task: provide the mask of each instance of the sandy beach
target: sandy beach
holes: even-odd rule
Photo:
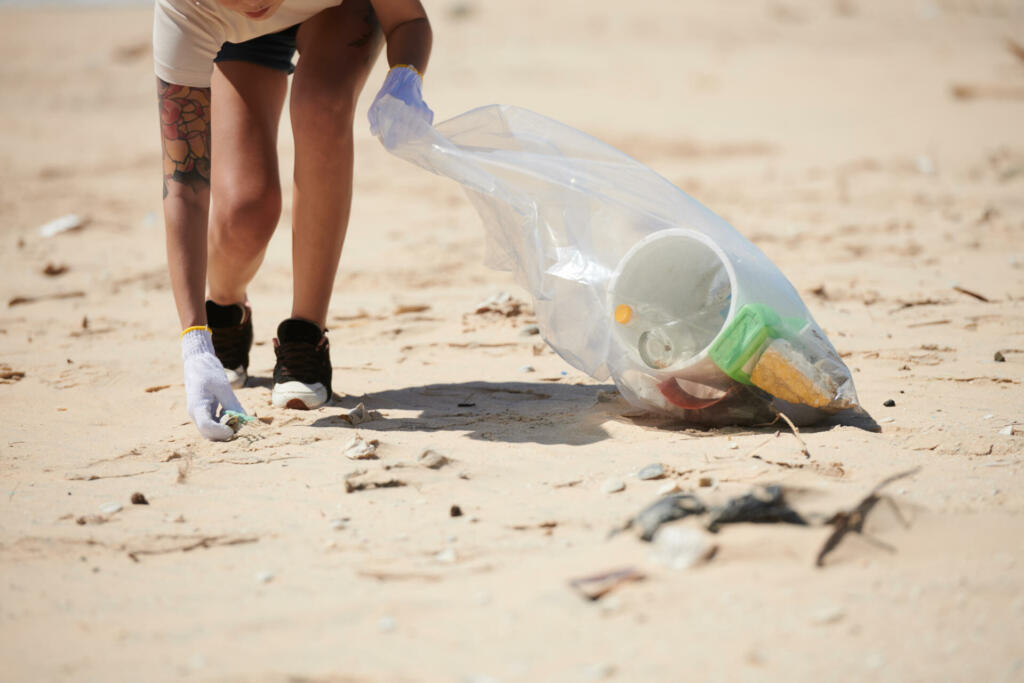
[[[507,273],[486,269],[481,221],[458,185],[390,156],[368,132],[366,109],[387,68],[377,63],[357,114],[355,200],[329,319],[336,400],[317,411],[277,410],[270,405],[273,330],[290,308],[290,183],[281,224],[251,291],[256,339],[243,405],[260,419],[227,443],[204,442],[186,414],[176,319],[165,261],[150,7],[0,8],[0,648],[0,680],[391,681],[1024,681],[1024,38],[1024,3],[1011,0],[745,0],[738,2],[426,2],[436,41],[423,95],[440,121],[492,102],[526,107],[595,135],[648,165],[734,224],[786,273],[852,371],[862,405],[879,427],[841,421],[800,431],[807,451],[786,427],[697,429],[645,416],[558,357],[534,334],[531,298]],[[851,508],[888,476],[917,469],[885,488],[867,538],[853,533],[817,568],[828,525],[735,524],[710,535],[693,519],[673,523],[716,550],[710,559],[677,569],[631,530],[608,536],[672,484],[711,503],[780,483],[802,508],[824,515]],[[631,577],[592,601],[571,585],[573,579],[621,570]],[[376,459],[355,461],[342,453],[354,437],[379,441]],[[73,212],[82,226],[46,238],[37,227]],[[286,107],[281,138],[282,178],[290,178],[292,149]],[[479,313],[479,303],[503,291],[523,306]],[[345,416],[360,403],[381,415],[355,426]],[[429,448],[448,460],[435,470],[417,460]],[[665,476],[645,481],[636,474],[656,462]]]

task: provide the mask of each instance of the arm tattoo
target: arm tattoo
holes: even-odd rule
[[[167,198],[169,181],[179,182],[197,192],[210,184],[210,89],[174,85],[157,78],[162,137],[163,159],[163,197]]]

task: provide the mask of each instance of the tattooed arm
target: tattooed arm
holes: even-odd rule
[[[167,255],[172,287],[182,328],[205,324],[205,286],[207,259],[207,232],[210,196],[210,89],[169,84],[157,78],[163,157],[163,203],[166,231]]]

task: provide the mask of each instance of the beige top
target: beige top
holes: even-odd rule
[[[340,4],[342,0],[287,0],[268,20],[254,21],[241,14],[224,8],[215,0],[155,0],[153,48],[156,75],[167,83],[196,87],[209,87],[215,56],[224,42],[240,43],[262,35],[276,32],[302,22],[326,8]]]

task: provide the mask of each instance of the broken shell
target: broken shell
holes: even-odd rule
[[[432,469],[439,469],[450,462],[446,456],[432,449],[425,449],[417,458],[417,463],[424,467]]]
[[[343,452],[345,456],[351,459],[371,459],[376,458],[376,451],[379,444],[378,440],[374,439],[367,441],[357,436],[348,442]]]
[[[641,480],[653,480],[663,478],[665,475],[664,467],[659,463],[653,463],[642,468],[637,474],[637,478]]]

